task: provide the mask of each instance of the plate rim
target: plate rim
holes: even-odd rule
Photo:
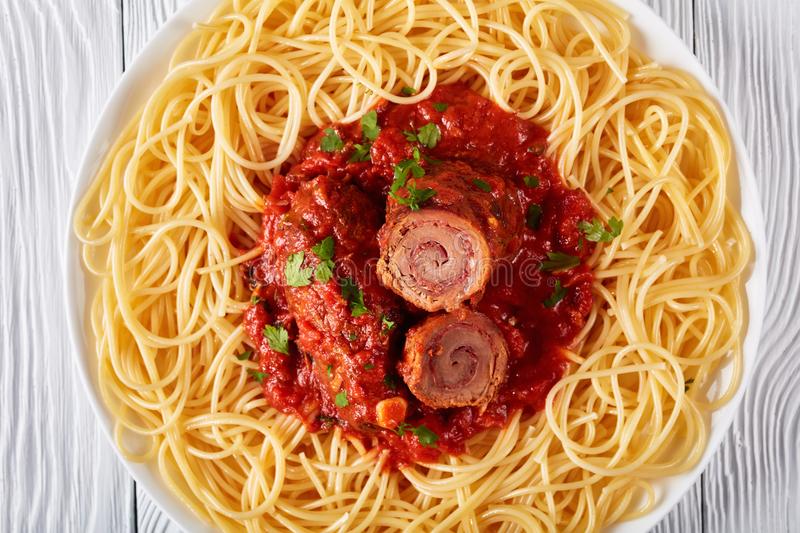
[[[178,496],[171,492],[151,462],[137,463],[124,459],[113,438],[113,419],[93,381],[91,368],[96,358],[92,344],[93,336],[87,334],[85,309],[90,300],[86,287],[90,277],[81,264],[80,243],[72,230],[76,207],[94,177],[117,134],[135,115],[153,90],[139,95],[137,105],[125,105],[130,98],[136,99],[137,86],[147,71],[156,69],[162,74],[146,85],[154,86],[162,80],[172,53],[197,22],[206,20],[219,4],[219,0],[189,0],[166,20],[133,59],[112,90],[87,140],[78,172],[73,181],[62,259],[63,293],[73,362],[84,392],[106,439],[127,471],[150,498],[173,522],[186,531],[217,531],[193,512]],[[742,344],[744,366],[741,384],[730,402],[710,415],[709,439],[701,459],[694,468],[681,474],[655,480],[656,488],[665,483],[669,488],[660,491],[658,504],[644,516],[604,528],[606,533],[632,533],[649,530],[668,514],[695,483],[719,449],[737,414],[759,355],[759,342],[763,324],[766,293],[766,261],[768,254],[763,214],[755,175],[738,125],[716,85],[698,59],[660,16],[641,0],[609,0],[629,14],[628,21],[635,39],[644,40],[643,52],[661,65],[678,68],[692,75],[712,98],[727,125],[733,150],[731,173],[736,171],[739,191],[739,209],[754,245],[755,258],[751,261],[749,275],[744,284],[747,301],[747,327]]]

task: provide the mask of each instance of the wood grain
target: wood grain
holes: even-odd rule
[[[68,204],[74,176],[88,136],[105,100],[121,73],[120,17],[116,2],[87,2],[83,0],[14,0],[0,2],[0,136],[0,215],[2,222],[0,240],[0,392],[0,531],[134,531],[134,486],[99,429],[75,373],[61,300],[61,253],[65,235]]]
[[[800,528],[800,325],[798,315],[800,300],[800,248],[798,244],[800,193],[800,64],[800,4],[795,0],[732,1],[728,0],[697,0],[697,53],[731,107],[745,140],[759,183],[770,251],[768,282],[767,307],[758,365],[732,429],[705,474],[705,531],[722,532],[797,532]]]

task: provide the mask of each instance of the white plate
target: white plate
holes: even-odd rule
[[[613,0],[630,13],[635,45],[660,64],[685,70],[698,79],[719,105],[730,128],[736,158],[729,178],[739,194],[740,209],[755,245],[756,261],[752,264],[746,288],[749,307],[747,332],[744,343],[744,380],[733,401],[711,415],[711,429],[709,443],[699,464],[688,473],[659,480],[656,484],[660,502],[653,511],[640,519],[613,525],[608,531],[616,533],[638,533],[650,529],[674,506],[696,481],[717,449],[732,422],[755,364],[763,316],[766,287],[766,245],[763,220],[755,178],[745,152],[745,146],[715,86],[696,58],[666,24],[647,6],[639,0]],[[77,177],[70,212],[65,252],[65,301],[78,373],[101,426],[116,451],[112,436],[113,421],[110,413],[102,402],[98,388],[93,338],[86,315],[91,279],[85,274],[80,262],[80,244],[71,231],[75,206],[88,187],[112,143],[164,77],[172,51],[191,30],[193,23],[206,20],[220,0],[192,0],[163,25],[124,74],[107,103],[90,140]],[[171,519],[188,532],[215,531],[190,511],[167,487],[154,465],[129,462],[119,457],[138,483]]]

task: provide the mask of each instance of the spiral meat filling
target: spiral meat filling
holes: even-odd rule
[[[439,408],[470,406],[484,407],[492,400],[498,388],[505,379],[508,355],[506,342],[496,325],[483,314],[465,309],[459,309],[451,313],[431,317],[408,332],[403,361],[399,367],[400,373],[410,390],[421,402],[430,407]]]

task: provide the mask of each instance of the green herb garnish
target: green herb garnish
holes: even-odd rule
[[[414,184],[407,184],[406,189],[408,196],[404,197],[394,196],[397,203],[408,207],[413,211],[419,210],[421,205],[426,201],[436,195],[436,191],[431,188],[418,189]]]
[[[371,147],[371,143],[366,143],[362,144],[354,144],[354,152],[347,161],[351,163],[366,162],[371,160],[370,153]]]
[[[380,128],[377,123],[377,113],[375,110],[371,110],[362,116],[361,121],[362,133],[365,139],[372,141],[375,140],[380,132]]]
[[[248,369],[248,374],[254,378],[254,380],[261,384],[263,383],[263,381],[269,374],[251,369]]]
[[[623,226],[622,221],[614,217],[608,220],[610,231],[606,230],[601,221],[596,218],[593,219],[591,223],[586,221],[582,221],[578,223],[578,228],[584,232],[587,240],[594,242],[603,242],[607,243],[612,241],[616,237],[620,236]]]
[[[441,137],[441,133],[438,126],[433,123],[427,123],[416,132],[410,131],[404,131],[403,133],[406,139],[410,142],[418,142],[422,145],[430,149],[434,148],[437,144]]]
[[[397,389],[398,384],[397,379],[395,376],[389,375],[388,374],[384,377],[383,381],[384,385],[389,389],[393,391]]]
[[[580,264],[580,258],[559,252],[547,252],[548,260],[541,263],[541,268],[546,271],[558,271],[570,269]]]
[[[333,366],[332,364],[328,364],[326,368],[326,372],[328,377],[332,377],[333,373]]]
[[[404,86],[401,90],[401,94],[405,96],[412,96],[416,94],[417,90],[412,87],[408,86]]]
[[[261,300],[261,298],[259,296],[254,294],[253,296],[252,294],[250,301],[252,305],[257,305]]]
[[[384,332],[388,332],[389,331],[395,327],[395,322],[389,319],[386,315],[382,315],[381,318],[382,328]]]
[[[539,187],[540,183],[540,181],[539,177],[531,175],[526,175],[523,179],[525,185],[529,187],[534,188]]]
[[[414,435],[415,435],[422,446],[427,447],[436,447],[436,443],[439,439],[438,435],[424,425],[421,425],[411,430]]]
[[[329,236],[324,239],[312,247],[312,252],[318,257],[320,261],[315,270],[315,278],[320,282],[325,283],[331,279],[333,274],[334,264],[332,259],[334,254],[334,242],[333,237]]]
[[[560,280],[556,280],[553,293],[543,302],[544,306],[548,308],[552,308],[556,306],[567,294],[567,289],[563,287]]]
[[[374,364],[370,363],[368,363],[363,365],[364,370],[370,370],[374,369]]]
[[[363,293],[351,278],[342,278],[339,282],[342,296],[349,304],[352,317],[359,317],[370,312],[369,311],[364,304]]]
[[[264,328],[263,333],[269,344],[271,349],[277,352],[289,355],[289,344],[288,333],[281,324],[276,325],[266,325]]]
[[[343,390],[337,393],[335,397],[335,405],[341,408],[346,407],[350,404],[349,403],[346,391]]]
[[[530,204],[527,210],[526,215],[526,224],[529,228],[534,230],[538,229],[541,220],[542,212],[542,208],[537,204]]]
[[[302,268],[305,257],[305,253],[301,251],[292,254],[288,257],[285,268],[285,272],[287,283],[287,285],[295,287],[307,286],[311,283],[312,267]]]
[[[238,360],[242,361],[250,359],[254,351],[250,350],[246,350],[236,356]]]
[[[448,107],[448,103],[438,102],[437,103],[433,103],[432,106],[436,111],[441,112],[445,112]]]
[[[479,179],[475,178],[472,182],[473,185],[485,192],[491,192],[492,188],[491,187],[486,181]]]
[[[326,128],[324,131],[325,134],[320,141],[320,149],[325,152],[334,152],[342,150],[345,144],[333,128]]]

